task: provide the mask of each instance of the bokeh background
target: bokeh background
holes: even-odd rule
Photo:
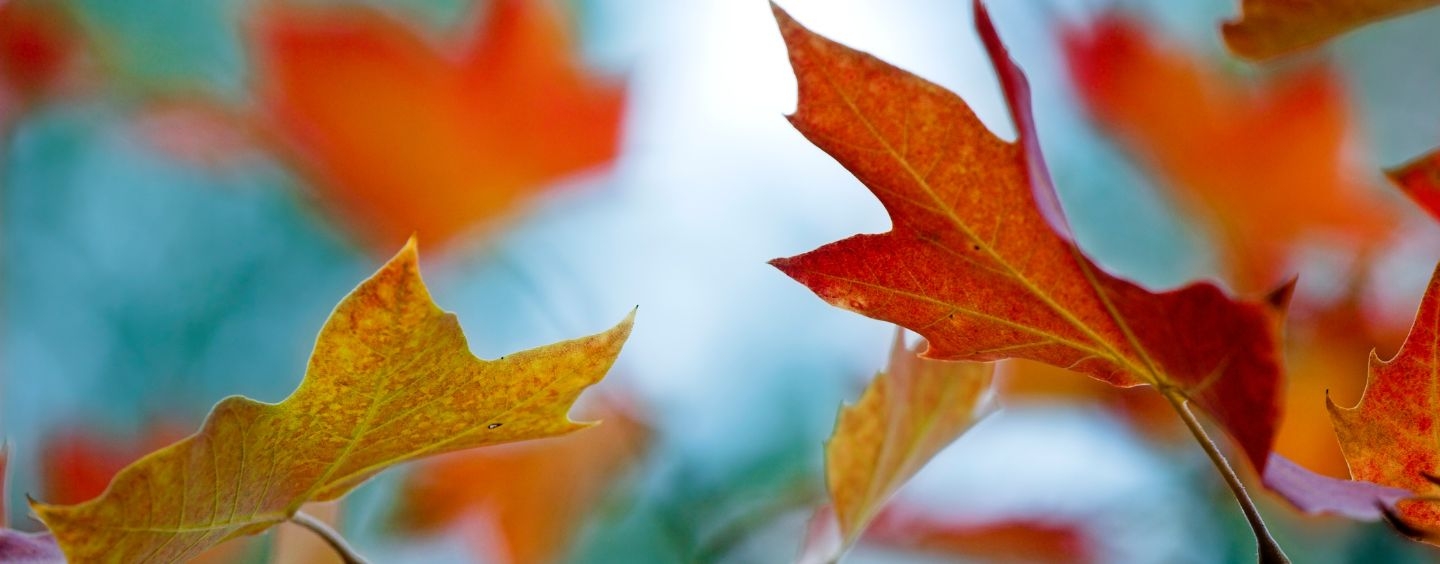
[[[325,513],[374,562],[779,562],[795,557],[809,512],[823,502],[822,445],[842,401],[853,401],[884,360],[894,327],[829,307],[764,263],[855,233],[887,230],[885,213],[856,180],[791,129],[782,116],[794,107],[794,82],[768,6],[760,0],[362,0],[10,0],[0,3],[0,235],[3,311],[0,429],[12,449],[4,509],[15,528],[36,529],[24,497],[72,503],[97,494],[121,465],[196,428],[213,402],[232,393],[277,402],[298,384],[316,331],[339,299],[416,232],[435,301],[458,314],[475,353],[486,358],[607,328],[638,303],[637,329],[613,372],[578,409],[607,423],[568,438],[480,451],[392,469]],[[1253,295],[1300,275],[1289,346],[1292,375],[1280,451],[1321,472],[1346,475],[1323,408],[1326,391],[1342,406],[1359,399],[1367,352],[1394,353],[1440,251],[1440,229],[1387,184],[1380,172],[1440,143],[1440,67],[1434,10],[1366,28],[1317,51],[1259,67],[1233,59],[1221,49],[1216,26],[1238,10],[1229,0],[1141,1],[1010,0],[990,6],[1002,36],[1033,83],[1041,141],[1080,244],[1106,268],[1157,289],[1205,278]],[[1224,484],[1164,406],[1057,370],[1007,362],[1000,394],[1005,409],[950,446],[906,488],[852,557],[852,562],[1003,561],[1247,562],[1254,543]],[[998,88],[973,32],[968,3],[945,0],[789,0],[780,3],[807,26],[957,91],[998,134],[1013,136]],[[1430,561],[1437,554],[1378,525],[1299,515],[1255,483],[1252,488],[1290,555],[1303,562]],[[302,532],[284,531],[227,544],[206,557],[213,562],[323,562],[329,556]]]

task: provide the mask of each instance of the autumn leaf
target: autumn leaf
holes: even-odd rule
[[[776,7],[776,13],[799,84],[799,105],[790,122],[803,134],[857,176],[885,206],[894,224],[891,232],[859,235],[772,264],[831,304],[915,330],[930,342],[925,356],[936,359],[985,361],[1021,357],[1069,368],[1117,386],[1154,385],[1181,410],[1186,399],[1204,408],[1233,436],[1257,470],[1264,470],[1279,416],[1280,375],[1277,336],[1283,292],[1271,303],[1233,301],[1214,285],[1201,283],[1157,295],[1106,273],[1085,257],[1068,237],[1036,142],[1025,79],[1001,45],[983,8],[976,3],[976,22],[1007,97],[1020,139],[1008,143],[991,134],[959,97],[929,82],[808,31]]]
[[[1381,243],[1391,226],[1388,210],[1376,199],[1378,192],[1361,180],[1366,171],[1354,168],[1347,157],[1356,129],[1340,77],[1326,67],[1311,67],[1251,86],[1206,65],[1200,58],[1150,36],[1139,22],[1112,11],[1083,26],[1067,26],[1062,33],[1062,43],[1070,78],[1094,123],[1145,164],[1188,215],[1199,219],[1215,240],[1231,284],[1242,292],[1264,292],[1289,277],[1288,262],[1299,245],[1323,236],[1328,246],[1344,245],[1361,249]]]
[[[322,329],[300,388],[276,405],[235,396],[219,402],[197,434],[150,454],[121,471],[103,495],[89,502],[66,506],[33,502],[32,507],[72,561],[181,561],[225,540],[262,531],[291,517],[304,502],[334,500],[389,466],[421,457],[488,445],[560,435],[588,426],[565,416],[581,390],[603,378],[630,332],[634,312],[609,331],[512,354],[490,362],[472,356],[455,317],[436,307],[419,275],[414,239],[388,263],[341,302]]]
[[[376,11],[352,6],[324,8],[269,4],[260,16],[255,39],[261,97],[282,145],[291,152],[325,201],[338,208],[361,238],[387,249],[415,232],[442,245],[473,227],[498,219],[561,178],[610,162],[616,154],[624,90],[584,74],[558,10],[550,1],[497,0],[476,13],[483,18],[475,37],[436,49],[408,27]]]
[[[994,364],[947,362],[920,358],[918,347],[913,350],[905,347],[902,330],[897,332],[887,369],[876,375],[857,403],[842,408],[826,448],[826,479],[841,537],[841,552],[854,543],[887,501],[937,453],[994,410],[990,389]]]
[[[523,563],[560,561],[585,518],[613,484],[642,455],[651,431],[624,399],[608,397],[582,411],[606,422],[595,429],[556,438],[452,454],[425,462],[408,475],[402,487],[395,521],[403,531],[428,532],[448,526],[460,527],[486,561]]]
[[[1224,22],[1222,32],[1226,44],[1233,53],[1249,59],[1263,60],[1294,52],[1320,43],[1364,25],[1436,5],[1437,0],[1241,0],[1241,19]]]
[[[1404,525],[1425,533],[1427,542],[1440,543],[1440,486],[1434,477],[1440,476],[1440,440],[1435,433],[1436,418],[1440,416],[1440,398],[1433,393],[1440,380],[1436,370],[1440,357],[1440,269],[1437,269],[1421,302],[1409,334],[1397,354],[1386,362],[1372,355],[1365,389],[1359,403],[1353,408],[1341,408],[1332,401],[1327,402],[1338,438],[1353,479],[1411,491],[1416,496],[1395,504],[1396,516]]]
[[[1388,177],[1402,189],[1412,200],[1433,217],[1440,221],[1440,151],[1434,151],[1393,169],[1386,171]]]

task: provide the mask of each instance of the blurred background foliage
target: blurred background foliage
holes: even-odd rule
[[[411,233],[419,233],[436,302],[458,313],[476,353],[486,358],[599,329],[638,303],[639,325],[617,368],[580,409],[607,423],[567,438],[451,456],[386,474],[328,512],[374,561],[777,562],[794,557],[808,512],[824,499],[820,452],[840,402],[854,399],[883,360],[892,328],[828,307],[763,263],[840,237],[887,228],[883,213],[849,175],[792,131],[781,116],[794,106],[793,80],[765,2],[622,0],[154,0],[10,0],[0,3],[0,250],[3,254],[0,431],[13,447],[6,511],[17,528],[35,528],[23,496],[70,503],[98,494],[118,467],[195,427],[216,400],[235,393],[276,402],[299,382],[314,336],[331,307]],[[1260,67],[1236,61],[1221,50],[1216,25],[1237,10],[1228,0],[1145,2],[1040,0],[992,6],[1003,36],[1034,84],[1041,141],[1081,244],[1108,269],[1160,289],[1203,277],[1256,294],[1298,273],[1300,285],[1290,336],[1291,388],[1279,451],[1327,474],[1345,475],[1323,406],[1326,389],[1341,406],[1358,399],[1367,351],[1394,352],[1440,249],[1437,229],[1386,185],[1379,173],[1440,141],[1440,66],[1415,64],[1440,55],[1434,10],[1365,28],[1323,49]],[[1243,562],[1254,556],[1247,528],[1201,452],[1176,432],[1174,416],[1144,397],[1032,364],[1003,366],[1002,411],[940,455],[881,519],[852,561],[1030,561]],[[998,90],[971,30],[967,3],[936,0],[790,0],[783,4],[808,26],[955,90],[997,131],[1010,135]],[[1264,510],[1297,562],[1426,561],[1435,554],[1378,526],[1299,516],[1263,492]],[[324,561],[311,539],[285,531],[220,547],[215,562]]]

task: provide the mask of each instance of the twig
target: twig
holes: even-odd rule
[[[289,519],[294,523],[309,529],[323,539],[340,557],[347,564],[368,564],[366,560],[357,553],[345,540],[339,533],[324,522],[302,511],[298,511]]]
[[[1242,510],[1257,540],[1259,564],[1290,564],[1290,560],[1270,534],[1255,505],[1234,469],[1204,429],[1189,407],[1186,398],[1171,390],[1162,390],[1162,394],[1167,398],[1211,460],[1230,488]]]

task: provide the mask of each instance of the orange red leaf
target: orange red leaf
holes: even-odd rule
[[[441,245],[463,232],[499,219],[558,179],[611,161],[617,152],[623,90],[584,75],[560,15],[550,1],[497,0],[476,13],[484,18],[474,39],[437,49],[407,26],[379,12],[351,6],[323,8],[271,4],[261,15],[256,36],[262,98],[277,131],[326,202],[335,205],[363,239],[389,249],[415,232]]]
[[[1310,47],[1367,24],[1436,5],[1436,0],[1241,0],[1241,19],[1224,22],[1222,29],[1225,42],[1231,51],[1243,57],[1256,60],[1268,59]]]
[[[1117,386],[1153,385],[1174,402],[1194,401],[1229,431],[1257,469],[1265,467],[1279,417],[1280,363],[1277,342],[1280,308],[1277,304],[1233,300],[1209,283],[1157,294],[1105,273],[1078,250],[1066,232],[1038,150],[1024,76],[1007,55],[984,11],[977,3],[977,25],[1002,83],[1020,137],[1006,143],[988,131],[959,97],[929,82],[807,30],[776,7],[776,13],[799,84],[799,105],[789,120],[803,135],[846,167],[874,193],[892,217],[893,230],[879,235],[858,235],[772,264],[831,304],[915,330],[929,341],[927,358],[986,361],[1017,356],[1069,368]]]

